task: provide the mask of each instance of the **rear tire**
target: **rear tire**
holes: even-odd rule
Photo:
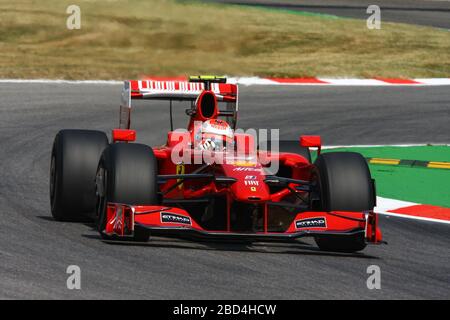
[[[53,145],[51,157],[50,172],[50,199],[52,216],[59,221],[86,221],[88,215],[92,215],[95,211],[96,200],[95,191],[95,185],[94,181],[99,160],[103,151],[108,145],[108,139],[104,132],[88,130],[60,130],[56,136]]]
[[[107,236],[103,233],[106,223],[106,202],[112,202],[133,205],[153,205],[158,204],[157,167],[157,163],[152,149],[145,145],[139,144],[118,143],[110,145],[103,153],[97,172],[97,181],[101,181],[103,192],[98,192],[97,209],[97,224],[98,230],[104,239],[113,239],[114,237]],[[150,234],[146,229],[135,228],[134,240],[145,242],[149,239]]]
[[[374,193],[374,186],[368,166],[366,161],[360,154],[351,152],[333,152],[319,155],[315,162],[316,170],[315,174],[320,190],[320,211],[352,211],[359,212],[372,210],[375,204]],[[363,232],[350,236],[332,236],[316,237],[316,242],[320,249],[325,251],[354,252],[364,249],[366,245]]]

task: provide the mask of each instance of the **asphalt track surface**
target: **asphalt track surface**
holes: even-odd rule
[[[344,17],[366,19],[370,16],[366,12],[369,5],[378,5],[381,10],[381,17],[382,21],[405,23],[450,29],[450,0],[280,0],[206,0],[209,1],[233,4],[254,5],[268,8],[279,9],[285,9],[332,15]]]
[[[362,254],[348,255],[319,252],[309,239],[292,245],[262,243],[251,246],[222,243],[203,243],[157,238],[146,244],[112,244],[103,242],[89,224],[63,223],[52,220],[49,206],[48,181],[50,153],[53,137],[61,128],[88,128],[108,131],[118,123],[118,107],[121,87],[117,85],[17,84],[1,83],[0,88],[0,162],[0,298],[101,299],[115,298],[180,299],[293,299],[326,298],[334,299],[429,298],[450,299],[450,225],[393,218],[381,217],[381,226],[389,245],[367,247]],[[300,133],[309,134],[322,133],[325,144],[346,144],[432,142],[448,142],[449,133],[450,95],[449,87],[241,87],[241,127],[282,127],[282,137],[294,138]],[[160,144],[168,127],[167,105],[159,103],[141,104],[136,109],[132,122],[138,131],[138,140],[150,144]],[[67,290],[66,285],[68,265],[80,265],[82,275],[81,290]],[[381,290],[368,290],[366,268],[377,264],[381,269]],[[184,108],[175,103],[174,109],[180,111]]]

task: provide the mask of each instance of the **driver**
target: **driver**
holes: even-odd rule
[[[234,136],[233,131],[227,122],[223,120],[219,119],[210,119],[202,123],[200,136],[197,136],[200,141],[197,146],[198,150],[209,151],[225,151],[227,146],[231,146],[233,144]]]

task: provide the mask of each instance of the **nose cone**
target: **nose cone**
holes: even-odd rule
[[[261,166],[260,165],[250,166],[228,165],[222,165],[227,176],[235,178],[237,181],[231,185],[231,190],[236,201],[247,202],[262,202],[270,200],[270,190],[264,181],[265,175]]]
[[[239,180],[233,185],[232,190],[234,196],[237,201],[248,202],[259,202],[268,201],[270,197],[268,186],[264,182],[263,180],[249,180],[245,179],[243,180]]]

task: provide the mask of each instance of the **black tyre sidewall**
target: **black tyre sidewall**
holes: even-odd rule
[[[372,210],[375,202],[371,175],[366,161],[360,154],[352,152],[331,152],[319,155],[315,162],[316,170],[315,175],[318,176],[318,180],[320,187],[320,194],[323,211],[352,211],[359,212]]]
[[[50,193],[51,209],[53,217],[57,220],[64,221],[83,221],[94,212],[96,203],[94,179],[99,159],[103,151],[108,145],[108,139],[104,132],[89,130],[61,130],[56,136],[53,144],[51,166],[54,161],[54,179],[50,183],[53,187],[53,194],[50,187]]]
[[[148,146],[141,144],[116,143],[109,146],[103,153],[99,166],[105,170],[105,199],[99,201],[99,205],[104,204],[104,206],[98,209],[98,214],[97,227],[103,238],[110,239],[115,239],[102,233],[106,224],[106,208],[105,206],[107,202],[120,203],[132,205],[154,205],[158,204],[157,165],[156,159],[152,149]],[[135,240],[140,241],[144,241],[148,239],[149,233],[138,228],[135,231]]]
[[[360,154],[351,152],[332,152],[319,155],[315,163],[316,168],[314,174],[315,179],[318,183],[320,189],[319,193],[321,200],[321,211],[352,211],[359,212],[372,210],[375,202],[373,186],[370,172],[366,161]],[[324,251],[330,251],[351,253],[362,250],[366,247],[364,233],[362,232],[353,235],[317,236],[315,240],[320,249]]]
[[[153,205],[157,203],[157,163],[152,149],[148,146],[141,144],[116,143],[111,145],[107,150],[105,165],[108,173],[107,186],[107,197],[108,201],[133,205]]]

